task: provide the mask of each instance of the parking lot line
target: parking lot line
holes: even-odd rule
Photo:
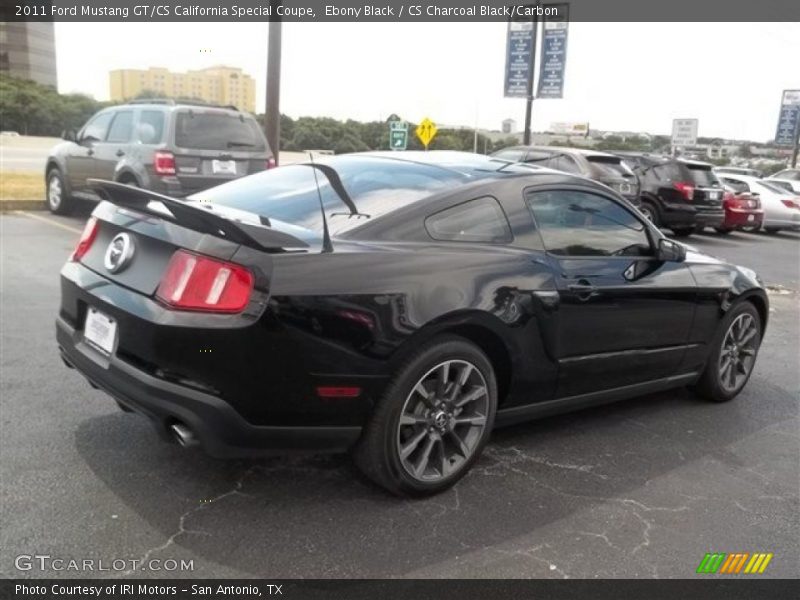
[[[48,224],[57,227],[74,233],[81,234],[82,230],[77,228],[71,227],[49,218],[44,217],[25,211],[14,211],[15,214],[19,214]]]

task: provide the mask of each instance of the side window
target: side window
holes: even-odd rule
[[[576,174],[580,174],[581,170],[572,158],[567,156],[556,156],[554,159],[554,164],[553,168],[568,173]]]
[[[513,239],[509,223],[504,212],[496,200],[491,197],[481,197],[449,208],[429,216],[425,220],[425,226],[428,233],[433,239],[445,241],[507,243]]]
[[[96,116],[88,122],[81,134],[81,140],[101,141],[105,139],[106,134],[109,125],[114,114],[113,112],[107,112]]]
[[[139,120],[135,134],[135,141],[144,144],[155,144],[160,142],[163,135],[165,115],[162,111],[144,110],[140,114]]]
[[[554,190],[530,193],[525,199],[532,212],[547,251],[554,255],[567,256],[644,256],[651,254],[650,242],[644,224],[625,208],[605,197],[580,191]]]
[[[133,117],[133,111],[120,111],[115,116],[111,124],[106,142],[117,143],[122,143],[130,141],[131,137]]]

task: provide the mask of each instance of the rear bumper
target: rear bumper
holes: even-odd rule
[[[751,209],[752,210],[728,208],[725,213],[724,227],[731,228],[753,226],[761,226],[763,219],[763,210]]]
[[[344,452],[356,442],[361,432],[361,427],[349,426],[324,427],[272,426],[254,425],[246,421],[228,404],[218,397],[181,385],[161,380],[138,369],[115,355],[106,357],[86,344],[81,333],[60,317],[56,320],[56,335],[62,358],[67,365],[79,371],[95,386],[102,389],[125,406],[148,417],[164,439],[170,439],[169,426],[181,422],[196,435],[200,444],[209,455],[221,458],[242,458],[290,452]]]
[[[712,211],[698,210],[696,214],[696,222],[699,227],[721,227],[725,220],[725,211],[721,209],[717,211]]]

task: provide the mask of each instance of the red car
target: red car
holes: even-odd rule
[[[736,229],[756,231],[761,227],[764,214],[758,196],[745,192],[738,192],[728,185],[724,185],[723,205],[725,212],[725,218],[722,226],[715,228],[718,233],[727,234]]]

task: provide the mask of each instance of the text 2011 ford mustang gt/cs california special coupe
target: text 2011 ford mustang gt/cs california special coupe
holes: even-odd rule
[[[117,183],[94,181],[93,186],[107,201],[97,206],[62,274],[62,300],[56,335],[64,361],[117,400],[122,408],[146,414],[166,438],[201,446],[214,457],[238,457],[292,450],[350,451],[367,476],[397,494],[432,494],[453,485],[477,459],[494,426],[690,384],[704,397],[721,402],[736,397],[750,377],[767,321],[768,299],[756,275],[668,240],[613,190],[587,179],[461,152],[346,154],[263,172],[207,190],[183,201]]]

